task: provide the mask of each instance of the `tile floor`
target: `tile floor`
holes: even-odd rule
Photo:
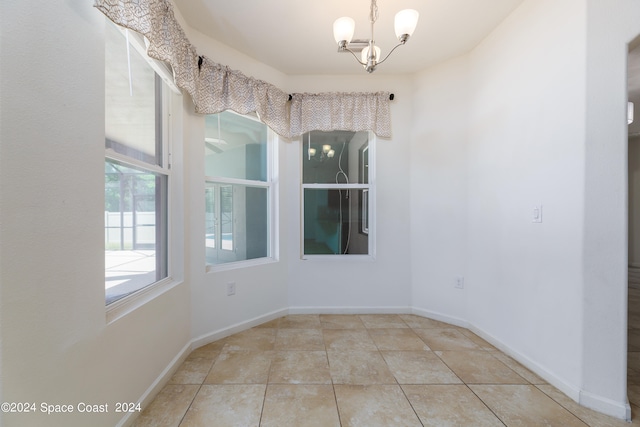
[[[468,330],[414,315],[289,315],[194,350],[153,402],[138,417],[134,426],[210,426],[317,427],[468,426],[559,426],[626,427],[630,424],[581,407],[537,376]],[[629,397],[633,403],[640,405],[640,338],[636,343],[638,370],[630,369],[630,376],[637,380],[630,387]],[[636,296],[640,321],[640,289]],[[633,405],[634,414],[640,411]]]

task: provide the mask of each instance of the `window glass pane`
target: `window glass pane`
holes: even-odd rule
[[[269,237],[268,232],[269,214],[268,188],[212,183],[207,183],[205,198],[206,206],[206,263],[214,265],[259,258],[269,257]]]
[[[267,181],[267,129],[266,125],[250,118],[229,112],[223,112],[219,114],[206,116],[205,143],[205,176],[220,177],[261,181]]]
[[[110,148],[117,152],[147,163],[158,165],[162,165],[161,152],[161,114],[159,101],[162,82],[144,58],[130,45],[128,50],[125,35],[114,25],[109,23],[106,27],[105,56],[105,118],[106,148]]]
[[[368,151],[364,150],[368,142],[368,132],[337,131],[325,132],[315,131],[303,135],[302,163],[303,167],[303,184],[343,184],[368,183]]]
[[[216,187],[212,185],[206,187],[205,194],[205,241],[207,254],[211,248],[213,251],[216,247],[217,223],[215,214],[216,212]]]
[[[368,209],[363,209],[363,202],[368,203],[368,190],[356,189],[313,189],[305,188],[304,193],[304,254],[308,255],[315,254],[368,254],[368,224],[365,232],[362,225],[363,219],[368,222],[367,218],[361,214]]]
[[[106,303],[108,304],[159,280],[167,277],[166,200],[167,176],[153,173],[107,160],[105,164],[105,258],[106,268],[105,275]]]

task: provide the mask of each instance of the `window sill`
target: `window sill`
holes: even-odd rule
[[[339,262],[351,262],[355,261],[362,262],[375,262],[375,255],[343,255],[329,254],[327,255],[302,255],[300,259],[303,261],[316,261]]]
[[[144,288],[134,293],[116,301],[106,306],[106,320],[108,325],[130,313],[169,290],[182,283],[182,281],[178,281],[168,277]]]
[[[209,273],[232,270],[270,264],[278,262],[278,259],[270,257],[260,258],[251,260],[239,261],[213,265],[214,264],[206,264],[206,272]]]

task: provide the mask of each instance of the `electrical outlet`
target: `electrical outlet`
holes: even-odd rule
[[[455,283],[454,287],[458,289],[464,289],[464,278],[465,277],[459,276],[455,278]]]
[[[234,282],[231,282],[227,283],[227,296],[230,296],[235,295],[236,291],[236,283]]]

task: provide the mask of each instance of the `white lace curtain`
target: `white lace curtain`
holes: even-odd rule
[[[197,112],[203,114],[213,114],[229,109],[242,114],[257,112],[262,120],[278,134],[289,138],[299,136],[312,130],[342,130],[361,131],[370,130],[380,137],[391,137],[390,102],[388,92],[365,93],[348,93],[292,94],[290,101],[289,94],[266,82],[246,76],[238,71],[216,63],[205,57],[197,54],[195,47],[190,43],[174,15],[172,6],[168,0],[95,0],[95,6],[115,23],[144,35],[149,42],[148,56],[166,62],[172,67],[176,85],[192,97]]]

